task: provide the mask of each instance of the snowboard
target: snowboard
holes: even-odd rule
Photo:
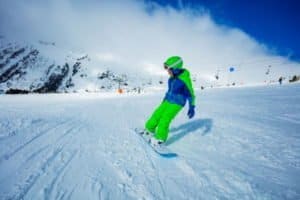
[[[141,137],[144,142],[149,146],[150,146],[153,151],[154,149],[154,152],[163,157],[169,158],[173,158],[178,156],[177,154],[173,152],[164,144],[159,145],[155,146],[150,144],[150,140],[149,142],[150,137],[148,137],[143,134],[142,135],[142,130],[134,129],[134,132]]]

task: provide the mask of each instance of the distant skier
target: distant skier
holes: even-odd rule
[[[280,76],[279,80],[278,80],[280,85],[282,85],[283,78],[281,77]]]
[[[183,68],[183,63],[182,59],[178,56],[172,56],[165,61],[164,66],[170,76],[168,83],[168,89],[162,102],[155,110],[151,116],[147,121],[145,125],[145,130],[141,133],[145,136],[149,138],[149,141],[152,146],[159,145],[165,143],[168,137],[170,123],[175,117],[183,108],[187,100],[189,103],[189,109],[187,114],[190,119],[195,115],[195,96],[189,71]]]

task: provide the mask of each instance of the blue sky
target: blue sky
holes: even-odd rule
[[[300,0],[183,0],[179,1],[171,0],[150,0],[164,6],[169,5],[179,10],[183,7],[195,8],[196,7],[204,7],[210,13],[212,18],[218,23],[227,25],[233,27],[240,28],[252,37],[265,44],[271,49],[281,55],[290,57],[290,59],[300,61],[300,39],[299,35],[300,13]]]

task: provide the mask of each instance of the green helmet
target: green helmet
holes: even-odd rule
[[[170,68],[176,68],[178,69],[183,67],[183,61],[181,57],[177,56],[174,56],[170,57],[163,63]]]

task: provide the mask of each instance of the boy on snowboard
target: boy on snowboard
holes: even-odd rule
[[[147,121],[145,125],[145,130],[142,134],[149,139],[149,141],[152,146],[160,145],[166,142],[168,137],[169,127],[171,122],[184,106],[187,100],[189,103],[189,109],[187,114],[189,118],[193,117],[195,113],[195,97],[191,79],[190,74],[188,70],[183,68],[183,63],[182,59],[178,56],[173,56],[164,61],[164,67],[167,71],[170,76],[168,83],[168,90],[162,102],[155,110],[151,116]]]

